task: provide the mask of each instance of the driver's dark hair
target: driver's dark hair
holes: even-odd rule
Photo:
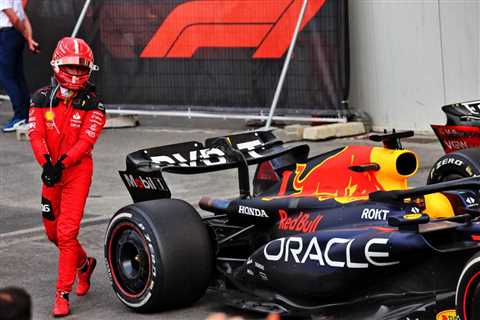
[[[31,297],[24,289],[15,287],[7,287],[0,290],[0,320],[30,320],[32,316]]]

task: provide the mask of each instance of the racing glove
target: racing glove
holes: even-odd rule
[[[46,161],[42,167],[43,167],[43,169],[41,177],[42,180],[45,185],[50,187],[54,185],[56,181],[54,181],[55,169],[51,161],[51,157],[47,154],[44,154],[45,159]]]
[[[54,165],[53,165],[51,161],[51,157],[49,155],[45,154],[44,156],[46,160],[45,164],[43,166],[42,179],[43,183],[49,187],[53,186],[56,183],[60,180],[64,166],[62,162],[66,157],[64,154]]]
[[[58,159],[54,166],[55,169],[57,173],[61,176],[62,171],[65,169],[65,164],[64,166],[63,162],[67,157],[67,155],[65,154]]]

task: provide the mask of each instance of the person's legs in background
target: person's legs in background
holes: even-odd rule
[[[30,102],[30,94],[25,76],[24,70],[23,55],[24,48],[26,43],[22,40],[21,44],[21,48],[17,49],[23,54],[18,55],[16,66],[16,74],[18,78],[18,83],[22,94],[23,102],[21,102],[20,107],[19,113],[21,114],[22,119],[27,119],[24,121],[28,122],[28,114]]]
[[[10,98],[14,112],[13,118],[4,126],[3,131],[7,132],[16,130],[16,128],[25,123],[27,118],[28,112],[29,97],[23,71],[23,51],[25,44],[23,37],[19,32],[12,28],[5,31],[0,31],[0,83],[4,88]]]

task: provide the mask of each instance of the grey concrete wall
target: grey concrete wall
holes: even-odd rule
[[[479,80],[480,66],[479,56],[480,42],[479,20],[480,16],[480,1],[476,0],[349,0],[351,55],[351,82],[350,105],[357,110],[365,111],[371,116],[375,129],[391,128],[429,131],[429,124],[443,124],[445,119],[440,107],[449,103],[480,98],[480,84]]]

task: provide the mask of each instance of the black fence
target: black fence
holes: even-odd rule
[[[269,109],[303,0],[93,0],[79,34],[91,44],[101,70],[93,77],[106,104],[177,108],[210,109],[260,110]],[[287,114],[296,113],[335,114],[346,109],[349,79],[348,21],[347,0],[310,0],[278,107],[280,113]],[[34,28],[34,33],[41,45],[42,52],[36,56],[27,54],[26,64],[27,76],[32,89],[44,85],[51,74],[49,62],[54,45],[61,37],[71,34],[85,0],[37,0],[28,2],[27,10]]]

